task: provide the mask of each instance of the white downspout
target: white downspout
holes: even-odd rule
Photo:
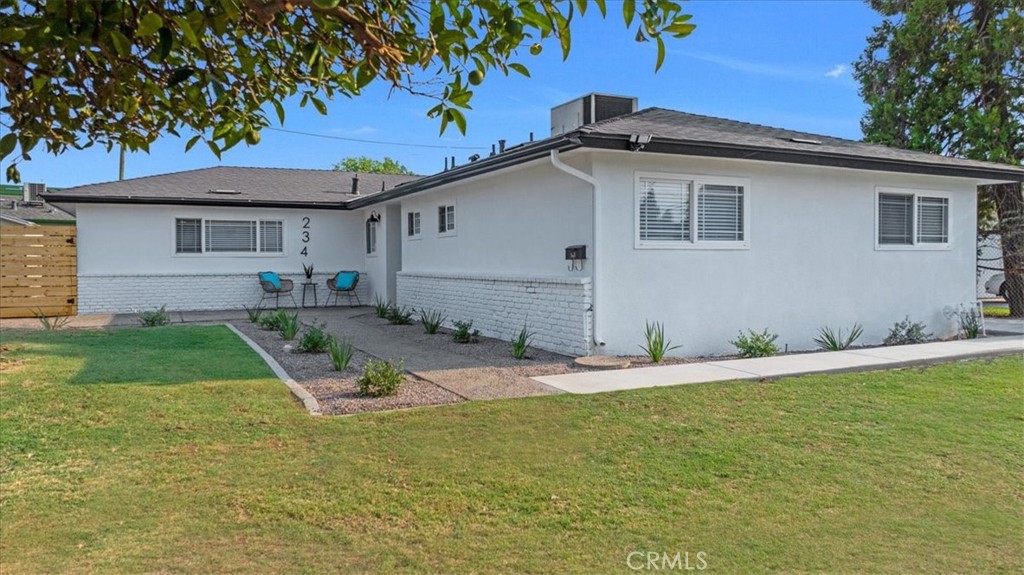
[[[591,175],[563,163],[560,159],[558,150],[550,150],[550,159],[553,167],[571,176],[588,183],[592,188],[593,221],[592,226],[593,232],[591,256],[592,320],[592,333],[593,343],[599,348],[604,346],[605,342],[600,335],[598,317],[600,289],[598,289],[599,265],[603,258],[598,253],[598,239],[600,235],[600,215],[599,208],[601,204],[601,183]]]

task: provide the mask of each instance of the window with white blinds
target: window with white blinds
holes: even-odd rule
[[[259,251],[265,253],[283,253],[283,222],[277,221],[264,220],[259,222],[260,237],[259,246]]]
[[[950,198],[936,193],[920,193],[916,191],[887,188],[879,188],[877,196],[877,247],[897,249],[904,248],[944,249],[949,246],[950,237],[949,232]]]
[[[279,220],[205,220],[198,218],[176,218],[175,223],[175,253],[182,254],[220,253],[227,254],[253,254],[258,253],[283,254],[283,222]]]
[[[184,254],[197,254],[202,253],[202,219],[189,219],[179,218],[175,220],[175,253]]]
[[[948,198],[928,197],[918,197],[917,232],[917,242],[922,243],[937,243],[941,244],[948,243],[948,208],[949,202]]]
[[[205,251],[212,253],[224,252],[253,253],[257,252],[257,221],[216,220],[205,220]]]
[[[724,247],[729,248],[746,247],[747,202],[745,181],[732,178],[689,177],[666,174],[638,174],[636,182],[636,247]]]
[[[698,195],[698,239],[702,241],[727,241],[731,242],[744,241],[744,190],[743,186],[712,184],[701,184]]]
[[[913,245],[913,195],[880,193],[878,203],[878,244],[883,245]]]
[[[679,180],[640,178],[639,237],[641,242],[674,241],[690,241],[690,209],[691,183]]]

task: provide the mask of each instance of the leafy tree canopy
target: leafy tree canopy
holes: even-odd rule
[[[273,115],[283,124],[285,99],[294,96],[326,115],[326,99],[357,96],[374,81],[386,82],[394,89],[434,99],[428,115],[439,120],[442,133],[450,123],[465,133],[464,109],[469,109],[474,87],[492,70],[530,75],[523,56],[540,54],[543,39],[557,38],[564,59],[570,53],[572,23],[590,7],[606,16],[606,0],[19,0],[0,0],[0,73],[8,101],[2,109],[11,132],[0,138],[0,161],[21,148],[6,170],[8,179],[18,181],[17,163],[41,142],[52,154],[97,144],[145,151],[161,133],[189,135],[186,150],[203,140],[216,155],[244,141],[254,146]],[[695,28],[678,3],[668,0],[625,0],[621,3],[622,19],[638,41],[656,41],[656,69],[663,63],[666,37],[684,38]]]
[[[365,156],[349,157],[334,164],[333,169],[339,171],[363,173],[397,174],[402,175],[416,175],[412,171],[396,160],[386,156],[383,160],[378,160]]]
[[[867,141],[940,154],[1019,165],[1024,163],[1024,9],[1024,0],[869,0],[872,7],[886,17],[869,38],[867,48],[854,67],[868,109],[861,123]],[[997,223],[1001,235],[1007,284],[1007,295],[1013,315],[1024,315],[1024,200],[1020,184],[983,186],[979,198],[979,215],[983,226]]]

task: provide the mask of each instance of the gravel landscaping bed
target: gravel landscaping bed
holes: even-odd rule
[[[328,354],[296,353],[284,351],[284,344],[298,342],[284,342],[278,332],[263,330],[247,321],[238,321],[231,324],[252,339],[278,362],[290,376],[316,398],[324,415],[339,415],[399,409],[420,406],[450,404],[464,401],[462,397],[425,380],[407,374],[406,381],[395,396],[376,398],[359,396],[355,381],[362,373],[365,362],[372,357],[355,348],[349,368],[344,372],[335,371]]]

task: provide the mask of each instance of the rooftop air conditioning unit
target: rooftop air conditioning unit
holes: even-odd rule
[[[551,135],[555,136],[567,133],[589,124],[635,112],[637,111],[638,99],[634,97],[591,93],[551,109]]]
[[[46,192],[46,187],[45,183],[23,183],[23,202],[35,202],[40,201],[40,194]]]

